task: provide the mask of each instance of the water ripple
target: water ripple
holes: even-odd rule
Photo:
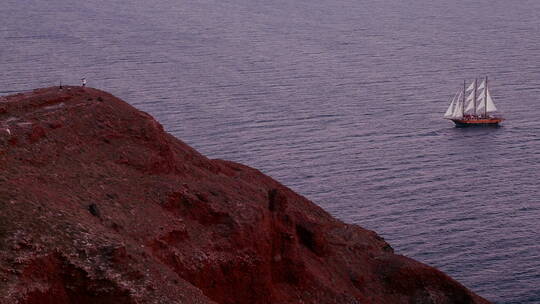
[[[343,220],[374,229],[385,237],[397,251],[438,267],[482,295],[498,303],[540,303],[539,224],[540,121],[537,101],[540,90],[540,54],[537,41],[539,2],[530,0],[508,2],[503,0],[457,1],[385,1],[321,0],[305,1],[191,0],[65,1],[4,0],[0,28],[0,96],[63,83],[77,84],[84,75],[92,86],[108,90],[158,118],[167,130],[209,156],[242,162],[260,169],[303,194]],[[449,97],[462,81],[487,74],[492,78],[494,100],[509,120],[499,129],[456,129],[440,118]]]

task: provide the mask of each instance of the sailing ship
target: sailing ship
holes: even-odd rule
[[[487,75],[480,85],[476,78],[466,89],[466,82],[464,81],[462,90],[461,87],[453,98],[448,109],[444,115],[444,118],[451,120],[455,123],[456,127],[481,126],[499,126],[497,125],[505,119],[497,115],[498,111],[491,97],[488,86],[488,79]]]

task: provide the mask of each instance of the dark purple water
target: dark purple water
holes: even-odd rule
[[[77,84],[84,75],[92,86],[107,90],[157,117],[166,129],[210,157],[235,160],[258,168],[308,197],[339,218],[378,231],[397,251],[439,268],[495,303],[540,303],[540,162],[540,0],[504,1],[376,0],[231,0],[79,1],[57,0],[3,0],[0,9],[0,94],[63,83]],[[465,78],[490,76],[494,101],[509,119],[498,129],[456,129],[442,117],[449,99]]]

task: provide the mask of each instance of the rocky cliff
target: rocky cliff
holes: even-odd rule
[[[440,271],[393,252],[392,248],[374,232],[336,220],[316,205],[255,169],[233,162],[209,159],[164,131],[161,125],[151,117],[109,94],[95,89],[76,87],[56,87],[0,98],[0,303],[346,303],[488,303]]]

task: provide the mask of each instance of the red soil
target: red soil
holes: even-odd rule
[[[319,207],[255,169],[223,160],[210,160],[169,134],[151,117],[107,93],[89,88],[66,87],[41,89],[0,99],[0,303],[329,303],[489,303],[438,270],[394,253],[391,247],[374,232],[336,220]]]

